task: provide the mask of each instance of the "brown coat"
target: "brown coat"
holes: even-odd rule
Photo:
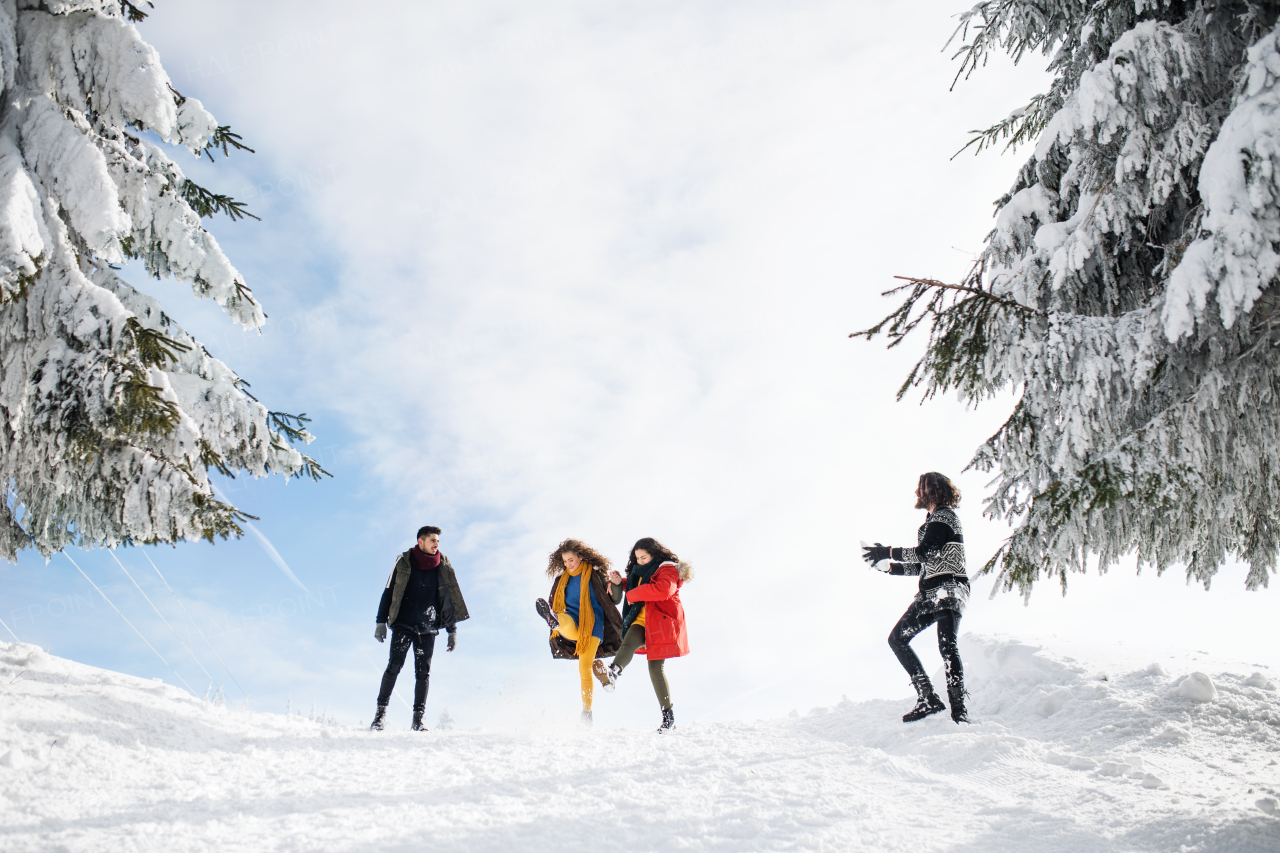
[[[605,583],[603,573],[593,567],[591,574],[591,585],[602,608],[604,615],[603,637],[596,653],[596,658],[612,657],[621,645],[622,631],[622,617]],[[576,643],[562,637],[557,633],[553,633],[550,638],[550,646],[553,657],[559,659],[577,659]],[[547,602],[553,601],[562,575],[558,575],[553,579]]]

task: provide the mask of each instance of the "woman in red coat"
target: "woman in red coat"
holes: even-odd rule
[[[614,661],[608,669],[609,683],[605,688],[610,690],[635,654],[647,655],[650,677],[663,714],[659,733],[671,731],[675,726],[670,690],[664,668],[665,659],[688,655],[689,649],[685,616],[679,595],[681,586],[693,576],[689,563],[680,562],[675,554],[652,538],[643,538],[634,545],[629,556],[626,579],[614,570],[609,573],[611,595],[616,603],[622,600],[624,592],[627,603],[623,613],[623,639]]]

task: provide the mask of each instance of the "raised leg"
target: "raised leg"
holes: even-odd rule
[[[613,667],[619,673],[628,666],[638,648],[645,644],[645,628],[641,625],[632,625],[628,630],[614,658]]]

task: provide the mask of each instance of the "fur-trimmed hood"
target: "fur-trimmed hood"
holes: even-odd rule
[[[693,579],[694,575],[694,570],[692,565],[687,561],[680,560],[677,565],[681,581],[687,582]]]

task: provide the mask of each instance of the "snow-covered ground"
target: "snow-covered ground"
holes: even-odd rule
[[[1055,642],[1049,647],[968,635],[961,642],[971,681],[974,724],[959,728],[943,715],[908,726],[900,722],[907,700],[845,702],[786,719],[685,726],[669,737],[646,730],[549,727],[541,714],[523,729],[376,733],[301,717],[233,710],[193,697],[171,686],[80,665],[23,644],[0,645],[0,850],[226,850],[657,851],[675,850],[1076,851],[1280,851],[1280,677],[1259,668],[1168,653],[1137,658],[1121,649]]]

